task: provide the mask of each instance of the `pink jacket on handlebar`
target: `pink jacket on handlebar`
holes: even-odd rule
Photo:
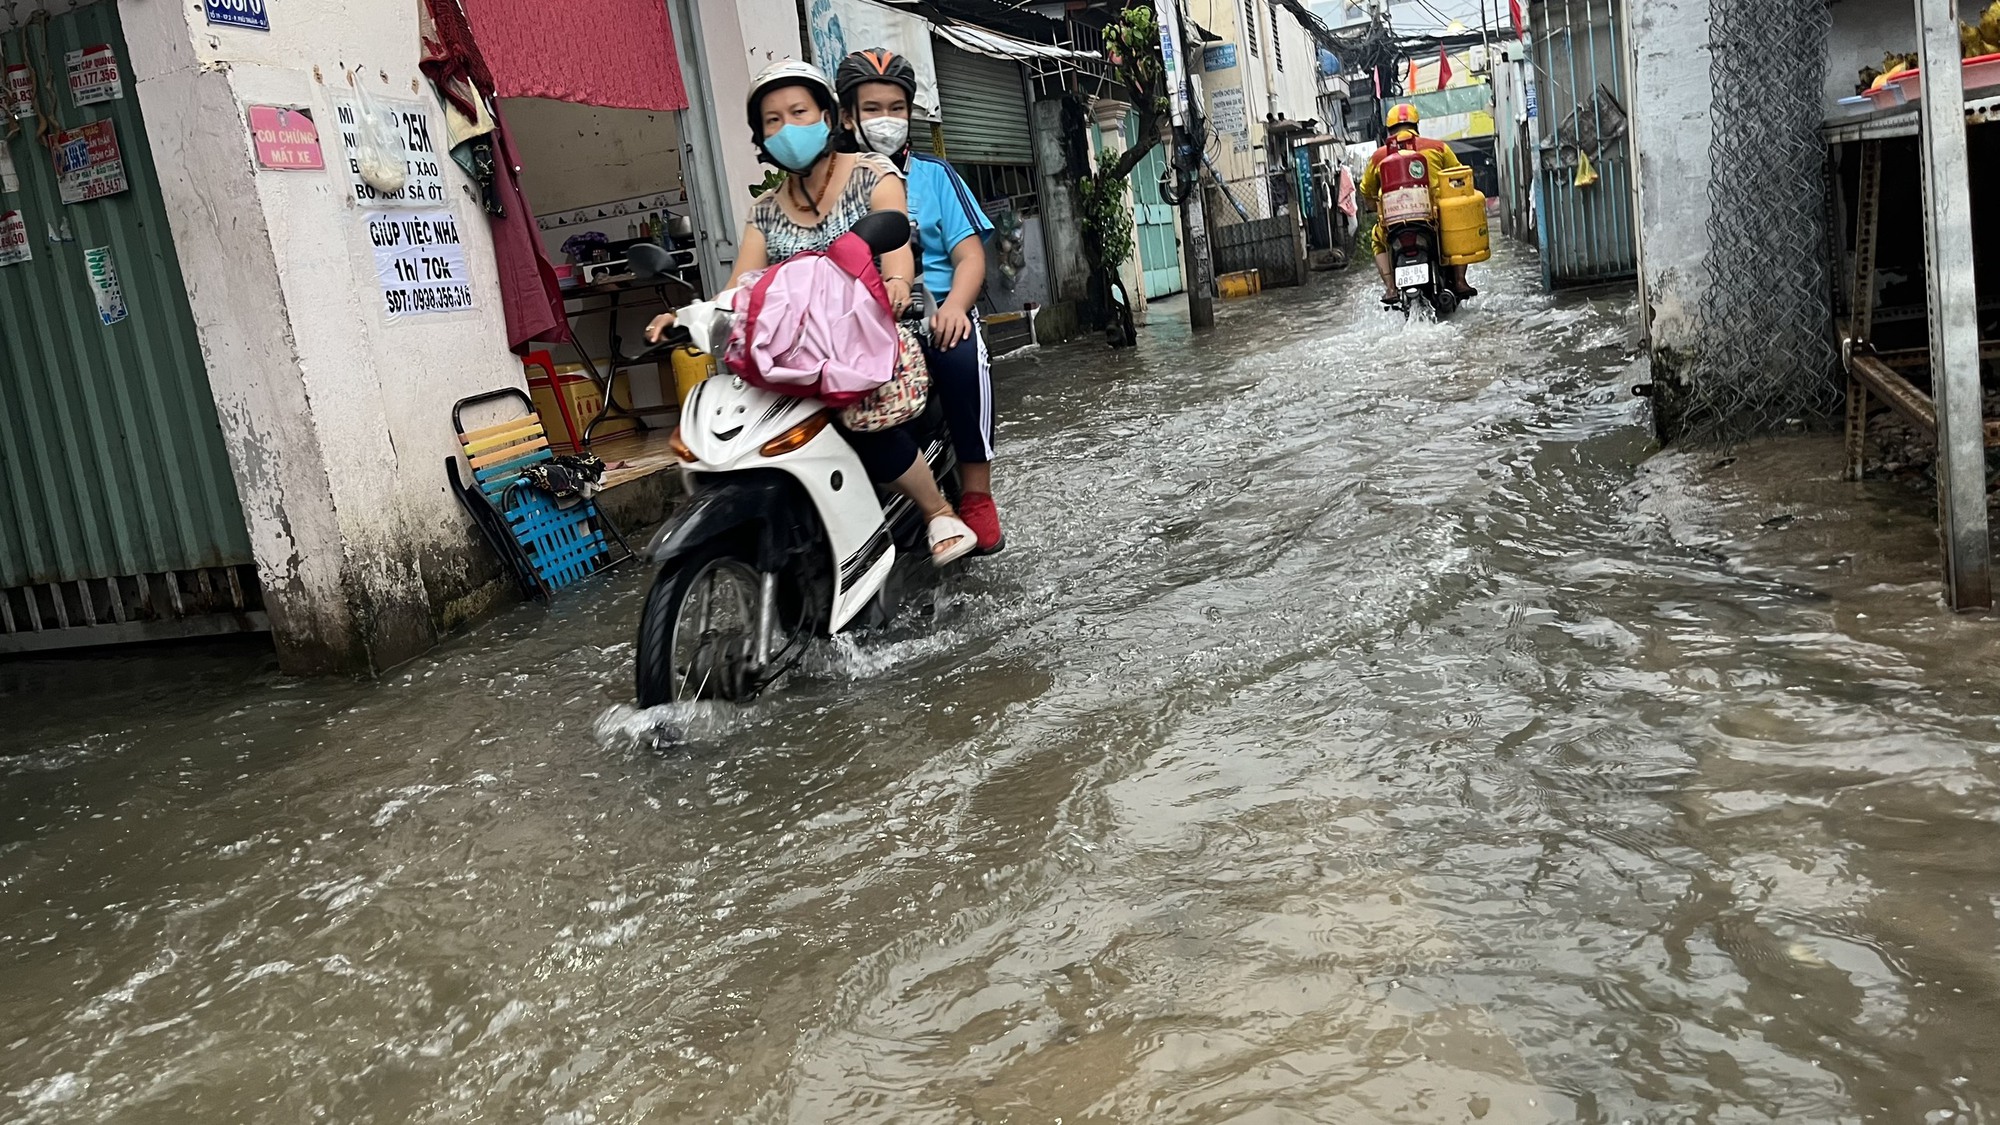
[[[747,382],[786,395],[818,398],[836,409],[862,399],[893,376],[902,346],[890,303],[869,247],[851,232],[836,239],[826,253],[802,252],[743,279],[735,297],[736,318],[723,355],[728,368]]]

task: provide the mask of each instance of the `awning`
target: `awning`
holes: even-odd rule
[[[954,21],[933,22],[932,29],[934,34],[960,49],[990,57],[1028,63],[1044,63],[1096,61],[1102,59],[1099,53],[1034,42]]]

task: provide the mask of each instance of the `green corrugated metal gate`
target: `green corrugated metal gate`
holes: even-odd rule
[[[232,478],[145,131],[115,4],[107,1],[65,12],[46,22],[46,42],[33,22],[4,36],[6,62],[35,67],[45,114],[64,130],[109,121],[130,188],[90,201],[65,204],[60,196],[54,144],[40,141],[32,118],[5,144],[18,177],[18,191],[0,194],[0,212],[18,212],[32,259],[0,267],[0,652],[264,627],[241,504]],[[79,107],[67,80],[66,55],[101,44],[116,54],[122,98]],[[86,261],[99,247],[107,249],[128,315],[105,325]]]

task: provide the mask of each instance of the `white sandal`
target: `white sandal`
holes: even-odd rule
[[[976,535],[969,526],[953,514],[934,516],[928,521],[927,530],[928,541],[932,551],[932,560],[935,566],[942,568],[964,557],[977,547]],[[940,543],[951,542],[955,540],[955,544],[940,553],[937,548]]]

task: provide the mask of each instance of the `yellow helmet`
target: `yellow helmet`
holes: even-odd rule
[[[1413,104],[1404,103],[1394,106],[1388,111],[1385,121],[1388,129],[1392,131],[1402,128],[1416,128],[1420,120],[1420,113]]]

